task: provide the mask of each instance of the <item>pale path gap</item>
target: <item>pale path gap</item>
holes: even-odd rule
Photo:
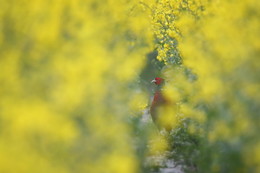
[[[148,157],[146,161],[147,162],[146,164],[148,165],[152,163],[155,163],[160,166],[159,170],[157,171],[153,171],[150,173],[184,173],[183,169],[181,165],[176,165],[174,161],[174,160],[167,159],[164,155],[157,155],[159,156]],[[146,123],[150,123],[152,122],[151,115],[149,113],[149,109],[145,109],[143,113],[143,115],[141,119],[142,124],[145,125]]]

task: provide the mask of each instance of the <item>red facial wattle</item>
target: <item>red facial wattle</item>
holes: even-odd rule
[[[164,79],[157,77],[153,80],[151,81],[157,85],[160,85],[163,81]]]

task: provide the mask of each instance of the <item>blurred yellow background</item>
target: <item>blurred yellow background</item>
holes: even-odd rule
[[[197,172],[233,172],[260,172],[260,138],[257,131],[260,125],[259,112],[260,95],[259,91],[260,57],[260,1],[254,0],[229,1],[219,0],[214,1],[208,0],[122,0],[118,1],[108,0],[60,0],[56,1],[40,0],[31,1],[25,0],[0,0],[1,7],[0,14],[0,173],[44,173],[48,172],[125,173],[145,172],[143,161],[146,156],[167,150],[174,151],[169,140],[156,132],[148,133],[141,131],[143,142],[153,141],[148,149],[136,150],[135,137],[135,124],[129,122],[131,118],[140,118],[143,110],[149,106],[149,96],[153,94],[146,92],[138,85],[149,78],[143,79],[140,75],[149,63],[148,53],[155,51],[158,53],[157,59],[163,63],[163,68],[158,69],[167,81],[163,91],[164,95],[173,100],[171,108],[162,111],[163,116],[162,121],[170,124],[176,129],[186,119],[195,120],[187,128],[189,133],[199,135],[204,141],[201,151],[209,154],[199,164]],[[228,152],[223,154],[216,152],[225,150],[216,144],[220,141],[231,146],[231,150],[225,148]],[[155,69],[149,69],[151,74]],[[225,154],[230,156],[225,160]],[[224,165],[230,161],[230,166]]]

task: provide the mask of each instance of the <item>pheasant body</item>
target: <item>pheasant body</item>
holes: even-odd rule
[[[164,82],[164,79],[156,77],[152,82],[156,84],[156,90],[154,94],[153,100],[150,108],[150,112],[153,122],[159,127],[157,128],[161,128],[162,126],[160,122],[161,117],[162,118],[160,114],[160,110],[164,109],[164,107],[168,105],[168,101],[162,93],[161,89]]]
[[[165,103],[166,105],[166,100],[163,95],[162,96],[161,90],[157,90],[154,95],[154,96],[151,106],[150,110],[151,116],[155,124],[156,122],[157,124],[158,118],[158,108],[164,105]]]

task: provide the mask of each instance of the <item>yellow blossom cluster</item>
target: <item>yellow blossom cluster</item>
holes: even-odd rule
[[[48,1],[40,0],[31,1],[23,0],[16,0],[12,1],[1,1],[0,24],[0,98],[0,172],[11,173],[50,172],[87,172],[91,173],[98,172],[129,173],[138,172],[138,160],[131,145],[130,128],[123,119],[130,115],[131,102],[130,98],[133,91],[126,88],[138,75],[144,64],[145,55],[150,49],[152,32],[146,27],[149,22],[149,17],[138,2],[121,1],[69,0]]]
[[[258,117],[260,100],[259,91],[259,71],[260,25],[259,21],[260,13],[259,14],[260,5],[258,1],[254,0],[245,0],[237,2],[231,1],[209,1],[205,0],[175,1],[166,1],[158,1],[159,4],[155,11],[154,27],[157,28],[155,34],[157,39],[158,59],[163,60],[173,69],[168,75],[168,69],[165,75],[169,82],[165,87],[165,95],[177,101],[181,101],[180,113],[192,118],[205,125],[204,134],[212,145],[220,141],[234,145],[242,144],[241,148],[236,154],[240,155],[242,162],[247,163],[246,172],[251,169],[259,173],[259,152],[253,153],[249,152],[249,148],[255,148],[259,142],[260,138],[257,134],[257,127],[260,121]],[[176,68],[176,61],[172,61],[171,56],[168,52],[177,51],[182,59],[182,65]],[[180,79],[181,74],[176,72],[178,68],[191,72],[185,74],[186,78]],[[253,160],[249,161],[248,153],[251,153]],[[177,40],[178,45],[168,44]],[[224,169],[224,166],[219,163],[219,169]],[[191,126],[191,131],[195,132],[193,126]],[[172,7],[171,2],[176,5]]]

